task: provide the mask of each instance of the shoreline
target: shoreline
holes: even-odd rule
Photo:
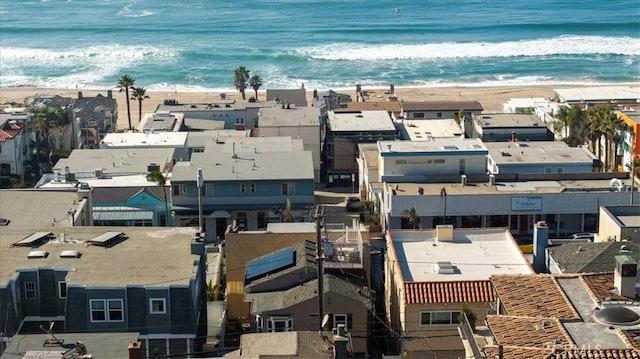
[[[395,86],[395,94],[399,101],[478,101],[483,107],[485,113],[503,112],[503,103],[512,98],[554,98],[554,89],[562,88],[585,87],[624,86],[638,87],[640,92],[640,83],[627,83],[603,84],[590,86],[584,85],[520,85],[482,86],[474,87],[472,83],[467,86],[431,87],[413,87]],[[118,105],[118,129],[127,128],[126,100],[124,93],[113,88],[95,89],[78,88],[78,90],[23,86],[19,87],[0,87],[0,104],[6,104],[15,103],[17,107],[23,105],[29,98],[57,96],[76,98],[79,91],[85,96],[90,97],[99,94],[106,95],[110,89]],[[219,99],[221,93],[225,93],[228,100],[241,101],[241,95],[237,90],[229,91],[158,91],[146,90],[150,98],[142,102],[142,113],[155,112],[157,106],[167,99],[174,99],[182,103],[203,103],[212,102]],[[368,87],[363,85],[361,89],[367,93],[369,102],[375,102],[388,101],[386,92],[390,87]],[[135,101],[131,101],[131,119],[134,124],[138,122],[138,105]],[[351,88],[343,89],[335,88],[334,91],[347,93],[355,100],[355,85]],[[308,103],[310,104],[314,89],[305,88]],[[258,94],[258,101],[264,101],[267,90],[259,90]],[[255,93],[251,88],[246,91],[247,99]],[[327,89],[317,89],[322,92]]]

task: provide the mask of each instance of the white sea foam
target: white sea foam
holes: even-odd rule
[[[37,49],[18,47],[0,47],[0,61],[4,70],[0,77],[0,82],[3,86],[24,85],[24,78],[15,75],[21,75],[26,68],[42,70],[38,71],[29,70],[29,72],[42,74],[36,78],[32,77],[28,79],[29,84],[50,87],[61,88],[101,83],[107,77],[119,74],[122,70],[135,66],[172,61],[179,56],[179,51],[157,46],[126,46],[114,44],[54,50]],[[63,70],[67,75],[47,77],[46,75],[52,69]]]
[[[335,61],[352,61],[419,60],[457,58],[491,58],[532,56],[600,54],[609,54],[633,56],[640,56],[640,38],[595,36],[575,36],[571,35],[545,39],[498,42],[479,42],[459,43],[455,42],[418,44],[391,44],[375,45],[344,43],[307,47],[293,50],[297,54],[315,59]]]

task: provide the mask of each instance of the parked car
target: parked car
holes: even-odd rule
[[[570,236],[572,237],[569,238],[576,240],[588,240],[593,241],[595,237],[595,233],[585,232],[581,233],[576,233]]]
[[[350,197],[347,199],[346,206],[346,210],[349,212],[359,212],[361,207],[361,201],[359,197]]]

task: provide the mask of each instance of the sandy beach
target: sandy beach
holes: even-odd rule
[[[394,88],[399,101],[479,101],[484,108],[485,112],[502,112],[502,104],[510,98],[553,97],[556,88],[577,86],[512,86],[508,87],[480,87],[436,88]],[[77,91],[73,90],[50,89],[31,87],[0,87],[0,104],[15,103],[18,107],[30,98],[37,97],[59,96],[77,98]],[[196,103],[209,102],[220,98],[220,93],[208,92],[164,92],[148,91],[150,98],[144,101],[142,111],[143,113],[152,112],[166,99],[175,99],[182,103]],[[118,103],[118,128],[126,128],[127,119],[125,94],[116,89],[112,92]],[[368,101],[387,101],[386,88],[363,88],[367,93],[369,97]],[[137,123],[138,111],[138,103],[131,100],[131,114],[133,124]],[[106,96],[107,90],[82,90],[83,96],[94,96],[100,93]],[[236,100],[241,100],[240,92],[234,92],[226,92],[227,99]],[[335,90],[339,92],[348,93],[355,99],[355,87],[351,90]],[[259,100],[264,100],[266,91],[258,91]],[[310,101],[313,91],[308,91],[307,95]],[[247,97],[252,95],[254,91],[247,91]]]

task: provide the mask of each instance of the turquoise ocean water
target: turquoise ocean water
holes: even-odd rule
[[[385,1],[323,0],[229,0],[225,1],[105,0],[1,0],[0,5],[0,86],[30,85],[59,88],[111,88],[121,74],[130,73],[140,85],[152,90],[203,91],[233,89],[233,69],[241,64],[264,79],[264,88],[291,88],[304,83],[306,88],[352,88],[357,82],[367,86],[385,87],[392,82],[397,86],[481,86],[535,84],[584,84],[633,82],[640,81],[640,2],[636,0],[592,0],[574,1],[530,0],[389,0]]]

